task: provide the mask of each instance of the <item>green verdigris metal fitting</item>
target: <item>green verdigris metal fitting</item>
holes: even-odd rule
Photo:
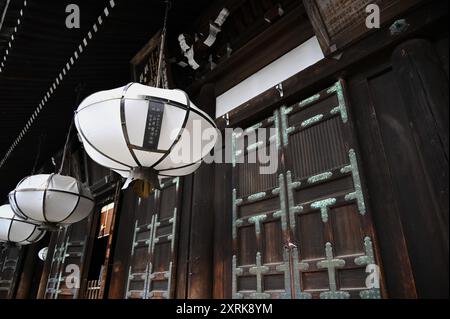
[[[305,128],[310,126],[320,121],[321,121],[324,116],[323,114],[318,114],[306,120],[301,123],[301,127]]]
[[[300,273],[301,271],[305,271],[309,269],[309,264],[305,262],[300,261],[299,259],[298,248],[296,247],[291,248],[292,254],[294,273],[294,283],[296,298],[299,299],[311,299],[312,295],[309,293],[303,292],[301,291],[300,282]]]
[[[264,214],[260,214],[262,215],[253,216],[248,219],[248,222],[255,224],[255,232],[258,236],[261,232],[261,224],[267,217],[268,216]]]
[[[328,272],[329,286],[330,290],[325,292],[320,293],[320,299],[347,299],[351,296],[348,292],[342,291],[337,291],[336,276],[336,269],[341,268],[345,266],[345,261],[342,259],[335,259],[333,256],[332,244],[329,242],[327,242],[325,248],[326,256],[326,260],[321,261],[317,262],[317,266],[320,270],[326,268]]]
[[[364,242],[365,251],[365,255],[354,259],[355,264],[360,266],[372,264],[375,264],[375,259],[372,242],[370,237],[365,237]]]
[[[283,134],[283,145],[286,146],[288,145],[289,141],[289,135],[288,120],[285,106],[282,106],[281,111],[281,130]]]
[[[341,173],[347,173],[351,171],[354,185],[355,191],[346,195],[345,198],[348,201],[352,200],[356,200],[357,202],[359,213],[364,216],[366,212],[366,208],[363,194],[361,181],[359,173],[357,160],[355,151],[352,149],[350,149],[349,152],[350,165],[345,167],[341,169]]]
[[[237,227],[241,225],[242,224],[242,220],[238,219],[237,214],[238,204],[239,206],[242,202],[242,199],[237,199],[237,193],[236,189],[233,189],[232,192],[232,238],[235,239],[237,238]]]
[[[360,266],[369,265],[376,265],[375,257],[373,248],[373,244],[371,238],[367,236],[364,240],[365,254],[364,256],[361,256],[354,259],[355,264]],[[360,297],[363,299],[381,299],[381,292],[379,288],[373,288],[365,290],[364,290],[359,293]]]
[[[249,269],[249,273],[253,275],[256,275],[256,279],[257,285],[256,292],[251,294],[251,298],[254,299],[268,299],[272,296],[271,295],[263,292],[263,286],[262,282],[263,278],[263,274],[267,273],[269,271],[269,267],[263,265],[262,262],[261,253],[257,251],[256,258],[256,266],[252,267]]]
[[[237,267],[237,259],[236,255],[233,255],[232,260],[232,298],[235,299],[241,299],[243,298],[243,294],[239,293],[237,289],[237,284],[238,276],[240,276],[244,273],[243,272],[242,268]]]
[[[296,221],[295,217],[298,212],[299,214],[302,210],[303,212],[303,207],[299,205],[295,206],[294,197],[294,190],[298,189],[301,185],[301,182],[292,182],[292,175],[291,171],[287,171],[287,182],[288,200],[289,218],[290,224],[293,229],[295,229],[296,225]]]
[[[323,222],[325,223],[328,221],[329,207],[330,206],[335,204],[337,200],[335,199],[337,198],[330,198],[319,201],[316,201],[309,206],[313,209],[320,209],[321,213],[321,217]]]
[[[298,106],[301,108],[313,103],[320,99],[321,95],[322,94],[316,94],[310,97],[305,99],[298,103]]]
[[[291,294],[291,285],[290,266],[289,249],[285,248],[283,252],[283,263],[279,265],[276,266],[276,270],[284,273],[284,292],[280,297],[280,299],[290,299],[292,298]]]
[[[172,225],[172,231],[168,238],[171,242],[171,251],[173,254],[174,250],[175,240],[174,241],[176,234],[176,229],[177,223],[176,225],[177,219],[177,207],[174,208],[173,216],[169,221]]]
[[[339,111],[341,114],[341,118],[343,122],[343,123],[347,123],[348,119],[348,117],[345,100],[342,84],[341,84],[340,81],[336,82],[334,86],[330,87],[327,91],[328,94],[336,93],[337,95],[338,102],[338,106],[335,108],[331,110],[331,114],[337,114]]]
[[[333,173],[331,172],[326,172],[313,176],[309,177],[307,181],[308,183],[309,184],[313,184],[322,181],[330,179],[333,175]]]
[[[284,178],[283,174],[280,174],[279,177],[279,187],[278,187],[271,192],[275,195],[279,195],[280,201],[280,210],[274,213],[273,216],[281,219],[282,230],[284,231],[287,230],[287,222],[286,217],[287,213],[286,209],[285,198],[286,194],[285,193],[284,182]]]
[[[258,192],[260,193],[256,193],[251,195],[247,197],[247,201],[250,202],[254,202],[259,200],[265,197],[266,196],[266,192]]]

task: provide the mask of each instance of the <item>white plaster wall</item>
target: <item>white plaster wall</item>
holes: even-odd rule
[[[254,97],[275,86],[285,80],[319,61],[324,58],[321,48],[316,37],[313,37],[308,40],[257,72],[241,82],[239,84],[217,97],[216,104],[216,118],[220,117],[227,113],[238,106],[248,101]]]

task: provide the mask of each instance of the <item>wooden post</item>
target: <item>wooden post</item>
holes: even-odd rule
[[[39,283],[39,279],[42,274],[44,262],[40,260],[38,256],[38,252],[44,247],[48,246],[49,241],[49,237],[47,236],[39,242],[32,245],[28,246],[24,254],[24,261],[22,271],[20,275],[15,299],[35,299],[37,296],[37,290]]]
[[[417,202],[410,211],[402,217],[406,232],[406,238],[409,248],[419,296],[431,298],[448,297],[449,291],[448,268],[449,231],[448,206],[449,199],[448,186],[448,159],[449,111],[448,78],[444,70],[443,64],[431,43],[421,39],[414,39],[406,42],[397,47],[392,56],[392,63],[399,89],[406,107],[406,112],[413,138],[413,147],[418,159],[414,162],[414,171],[409,172],[419,177],[421,184],[416,186],[420,191],[412,198],[404,198],[406,202]],[[411,196],[411,194],[404,194],[405,197]]]
[[[194,173],[193,178],[191,225],[189,243],[187,298],[191,299],[208,298],[212,298],[212,288],[213,278],[212,274],[213,266],[213,257],[214,191],[214,164],[207,164],[203,163],[199,169]],[[215,90],[213,85],[206,84],[201,90],[196,105],[213,118],[215,117]]]

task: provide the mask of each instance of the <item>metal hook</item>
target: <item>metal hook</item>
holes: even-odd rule
[[[224,120],[225,118],[226,124],[228,127],[230,122],[229,119],[229,113],[227,113],[223,116]]]
[[[275,86],[275,87],[278,92],[279,92],[280,96],[280,98],[283,98],[284,96],[284,92],[282,83],[280,83]]]

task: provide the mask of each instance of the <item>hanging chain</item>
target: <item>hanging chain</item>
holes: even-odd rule
[[[37,151],[34,164],[30,175],[34,175],[35,172],[37,167],[40,156],[42,145],[42,143],[44,139],[45,135],[42,133],[40,136],[39,140],[38,145]]]
[[[166,0],[165,3],[166,4],[164,21],[162,33],[161,31],[161,38],[159,56],[157,73],[156,86],[158,88],[160,87],[162,75],[161,76],[162,70],[162,63],[165,46],[166,37],[167,33],[167,26],[168,16],[171,5],[171,4],[170,0]]]
[[[70,124],[65,143],[63,151],[62,156],[61,164],[59,169],[58,174],[61,174],[63,169],[67,151],[69,145],[71,133],[74,123],[74,117],[72,117],[71,124]],[[81,94],[84,88],[84,84],[79,83],[75,89],[76,94],[77,92],[75,104],[77,107],[80,101],[81,95]]]
[[[61,163],[58,173],[59,174],[61,174],[63,169],[66,156],[68,146],[69,146],[70,137],[72,129],[74,123],[74,119],[72,119],[69,129],[66,139],[63,151]]]

